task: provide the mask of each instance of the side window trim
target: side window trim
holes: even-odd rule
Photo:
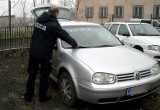
[[[126,27],[128,31],[128,33],[131,37],[131,34],[127,25],[125,24],[120,24],[119,27],[118,31],[118,35],[121,35],[120,32],[121,25],[122,27],[123,25],[126,26]],[[122,36],[123,36],[123,35],[122,34]]]
[[[110,27],[109,31],[111,32],[111,28],[115,25],[118,25],[115,35],[116,35],[119,29],[120,24],[112,24]],[[113,32],[112,34],[114,34]]]

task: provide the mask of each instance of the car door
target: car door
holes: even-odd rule
[[[52,60],[52,74],[51,72],[52,77],[57,78],[58,75],[57,70],[58,67],[60,62],[59,53],[58,45],[56,43],[55,48],[53,51]]]
[[[126,24],[120,24],[120,26],[116,35],[122,42],[126,44],[128,41],[131,34],[130,33],[128,28]]]

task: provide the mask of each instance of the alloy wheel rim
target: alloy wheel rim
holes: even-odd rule
[[[62,97],[65,102],[68,102],[72,99],[71,94],[71,86],[68,80],[69,79],[63,78],[61,82],[61,89]]]

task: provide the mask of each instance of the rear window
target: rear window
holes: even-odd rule
[[[66,19],[70,20],[71,18],[71,10],[67,8],[65,8],[59,7],[59,16],[56,18],[61,19]],[[49,8],[50,7],[47,7],[43,8],[38,8],[33,11],[37,18],[38,17],[41,15],[42,15],[43,12],[47,12]]]

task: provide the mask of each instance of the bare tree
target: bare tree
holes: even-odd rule
[[[84,9],[86,3],[88,2],[85,0],[76,0],[75,5],[74,15],[76,20],[81,20],[83,17],[82,13],[86,12],[85,11],[85,7]],[[72,1],[73,3],[73,0]]]
[[[15,10],[16,15],[20,16],[18,18],[20,22],[23,26],[27,26],[29,21],[28,21],[27,17],[30,13],[31,8],[33,7],[36,2],[37,1],[33,0],[33,4],[30,3],[29,0],[21,0],[18,7],[17,8],[16,12]],[[20,10],[22,11],[19,11]]]
[[[7,10],[3,12],[2,13],[0,16],[1,17],[0,20],[1,22],[3,20],[3,16],[7,14],[8,12],[8,10]],[[16,2],[15,3],[11,8],[12,9],[16,7],[20,0],[19,0]]]
[[[60,0],[59,2],[62,6],[66,6],[70,8],[71,8],[72,12],[73,10],[73,15],[72,15],[75,20],[79,20],[83,18],[82,14],[80,14],[86,10],[81,7],[86,7],[84,5],[88,2],[85,0]]]

